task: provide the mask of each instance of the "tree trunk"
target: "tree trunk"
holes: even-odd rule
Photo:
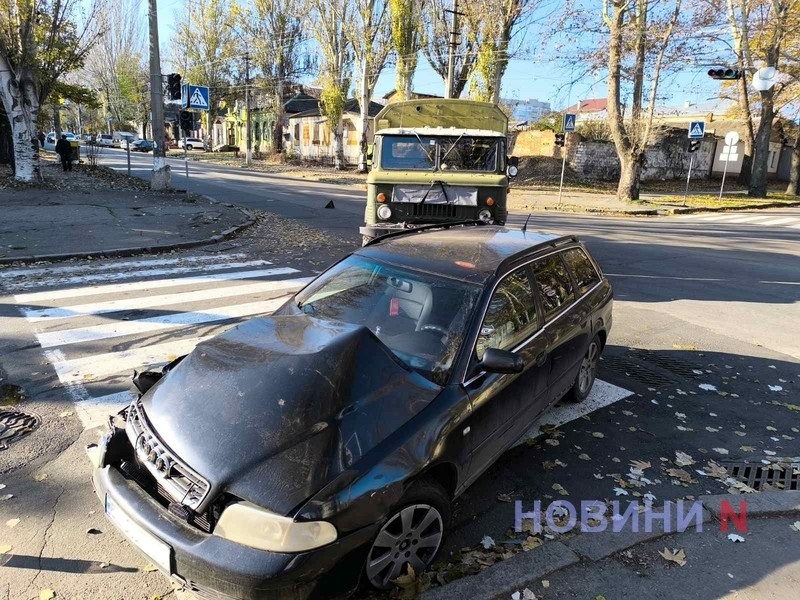
[[[283,105],[284,83],[282,78],[278,78],[277,87],[275,95],[274,126],[272,136],[272,141],[273,151],[277,154],[282,153],[284,148],[283,131]]]
[[[617,194],[617,198],[622,201],[638,201],[640,196],[640,179],[642,167],[641,157],[628,156],[621,156],[621,171]]]
[[[39,103],[33,73],[26,69],[19,69],[15,78],[6,61],[0,57],[0,94],[11,129],[13,144],[13,159],[15,180],[25,182],[37,182],[42,180],[39,159],[39,145],[36,135],[36,126],[39,109]]]
[[[334,168],[341,171],[344,167],[343,134],[341,120],[332,130],[334,149]]]
[[[797,132],[791,158],[790,176],[789,183],[787,187],[786,193],[790,195],[800,195],[800,132]]]
[[[767,179],[770,137],[771,138],[773,115],[773,89],[761,93],[761,111],[758,129],[755,140],[752,174],[748,195],[757,198],[767,198]]]

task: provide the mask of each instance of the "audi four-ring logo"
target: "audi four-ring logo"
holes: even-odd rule
[[[170,472],[172,465],[172,461],[168,455],[161,449],[149,438],[141,436],[138,442],[138,453],[141,459],[155,466],[155,468],[167,478],[170,476]]]

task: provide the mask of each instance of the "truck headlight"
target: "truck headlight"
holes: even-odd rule
[[[386,220],[390,218],[392,214],[390,207],[386,205],[382,205],[378,207],[377,212],[378,217],[383,220]]]
[[[290,518],[271,513],[249,502],[238,502],[226,507],[214,529],[214,534],[231,541],[262,550],[287,553],[308,551],[334,542],[338,535],[335,527],[326,521],[304,522],[296,522]]]
[[[490,223],[492,220],[492,215],[490,210],[486,209],[482,209],[478,214],[478,218],[482,221],[486,223]]]

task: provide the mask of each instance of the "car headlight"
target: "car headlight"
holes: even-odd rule
[[[308,551],[334,542],[337,538],[336,528],[326,521],[304,522],[296,522],[290,518],[271,513],[249,502],[237,502],[225,508],[214,529],[214,534],[231,541],[262,550],[287,553]]]
[[[486,209],[482,209],[478,214],[478,218],[482,221],[486,223],[490,223],[492,219],[492,215],[490,210]]]
[[[377,212],[378,217],[383,220],[386,220],[390,218],[392,214],[390,207],[386,205],[382,205],[378,207]]]

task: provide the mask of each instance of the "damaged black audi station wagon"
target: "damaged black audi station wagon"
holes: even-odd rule
[[[584,246],[575,237],[560,237],[472,223],[416,229],[381,237],[329,268],[271,316],[252,319],[198,345],[193,352],[159,370],[134,378],[143,394],[111,422],[100,443],[86,448],[94,464],[93,483],[110,519],[163,572],[205,597],[256,598],[330,598],[349,593],[361,584],[385,589],[411,566],[417,573],[431,564],[440,548],[454,499],[529,429],[538,416],[565,395],[578,402],[589,395],[612,322],[612,288]]]

